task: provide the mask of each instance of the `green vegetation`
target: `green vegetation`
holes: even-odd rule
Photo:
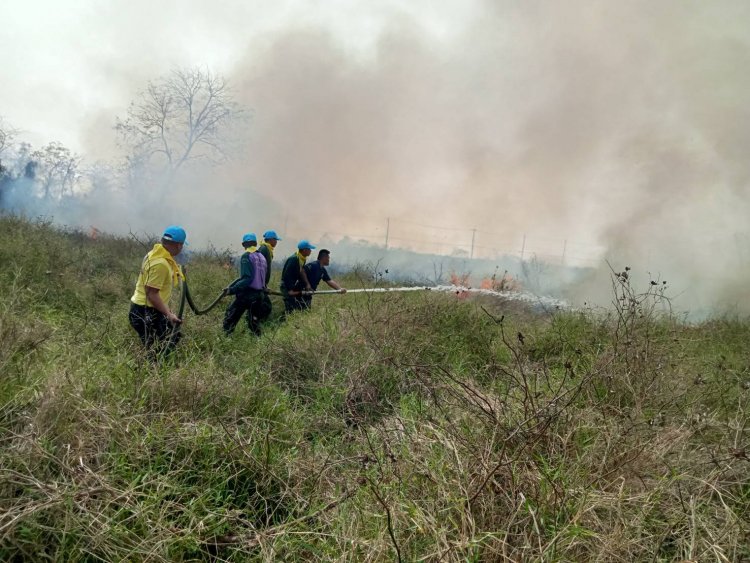
[[[460,300],[449,294],[388,294],[317,298],[312,312],[270,326],[258,340],[242,325],[230,340],[220,332],[221,308],[201,318],[186,314],[185,337],[173,359],[156,365],[147,362],[127,321],[128,302],[144,247],[137,241],[57,230],[49,225],[0,217],[0,442],[0,560],[111,561],[264,560],[431,561],[545,560],[554,561],[736,561],[750,558],[750,436],[750,321],[723,318],[695,325],[682,324],[665,312],[658,288],[639,294],[624,276],[614,276],[612,311],[535,313],[518,304],[484,298]],[[207,304],[234,275],[215,254],[196,256],[188,270],[196,302]],[[351,288],[367,279],[346,279]]]

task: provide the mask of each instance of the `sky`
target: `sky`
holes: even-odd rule
[[[0,7],[0,44],[3,48],[1,76],[0,107],[5,118],[19,126],[28,138],[42,142],[53,138],[77,150],[89,149],[84,138],[86,127],[102,113],[122,111],[148,80],[175,67],[200,66],[222,73],[230,73],[245,57],[248,49],[287,29],[319,29],[332,33],[352,57],[367,58],[388,20],[402,14],[417,17],[437,41],[449,39],[452,27],[473,17],[475,6],[458,3],[441,7],[439,3],[415,1],[406,12],[394,1],[377,2],[377,9],[369,2],[279,0],[273,3],[223,0],[209,2],[172,0],[95,1],[5,0]]]
[[[229,243],[241,228],[228,228],[234,220],[283,226],[293,234],[351,233],[382,241],[389,217],[392,243],[430,251],[468,249],[474,237],[477,255],[512,252],[601,266],[604,258],[675,283],[677,290],[702,307],[743,303],[747,295],[750,194],[750,105],[750,3],[741,0],[585,1],[342,1],[117,1],[56,2],[5,0],[0,7],[0,115],[36,145],[57,139],[92,161],[119,155],[113,125],[148,82],[178,67],[199,66],[225,75],[239,102],[251,112],[243,153],[230,165],[185,190],[186,209],[178,208],[197,236]],[[219,228],[205,217],[223,217]],[[585,288],[602,285],[595,276]]]

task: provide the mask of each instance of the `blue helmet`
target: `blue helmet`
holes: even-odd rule
[[[177,243],[186,243],[186,232],[183,228],[179,226],[174,225],[166,228],[162,237],[165,240]]]
[[[277,234],[275,230],[266,230],[268,231],[264,232],[263,237],[265,239],[277,239],[275,240],[280,241],[282,240]]]
[[[301,250],[307,249],[311,250],[316,248],[315,246],[311,244],[308,240],[304,239],[300,240],[297,246],[298,249]]]
[[[244,234],[242,239],[242,243],[253,242],[257,242],[257,237],[255,233],[248,233]]]

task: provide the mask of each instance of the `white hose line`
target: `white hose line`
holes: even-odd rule
[[[519,301],[548,307],[569,309],[570,305],[564,301],[547,296],[538,296],[527,292],[505,291],[497,291],[489,289],[447,285],[442,285],[438,286],[416,286],[348,289],[345,294],[360,293],[381,293],[427,291],[433,291],[460,294],[470,293],[484,295],[514,301]],[[302,292],[306,295],[321,295],[342,294],[337,290],[324,290],[312,292]]]

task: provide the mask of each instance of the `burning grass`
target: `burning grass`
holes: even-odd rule
[[[313,312],[270,327],[259,341],[242,330],[229,340],[221,335],[219,313],[186,319],[186,335],[174,361],[155,366],[143,360],[126,320],[127,301],[142,250],[134,241],[63,234],[47,226],[0,218],[0,277],[9,294],[0,306],[0,394],[0,556],[5,560],[430,560],[696,560],[734,561],[749,558],[750,473],[748,423],[750,392],[750,322],[725,318],[687,327],[670,316],[658,291],[640,292],[621,277],[613,276],[615,308],[608,312],[556,312],[544,315],[485,297],[458,300],[451,294],[393,294],[316,298]],[[197,301],[205,302],[232,278],[213,257],[198,257],[189,269]]]

